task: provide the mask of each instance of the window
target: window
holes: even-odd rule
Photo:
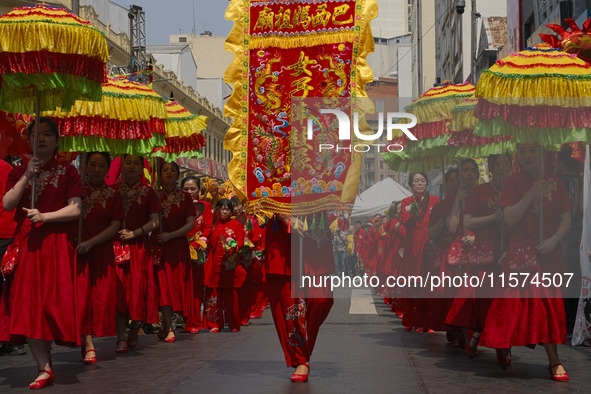
[[[380,169],[383,169],[384,167],[384,162],[382,161],[380,161]]]
[[[179,37],[179,42],[187,42],[187,37]]]

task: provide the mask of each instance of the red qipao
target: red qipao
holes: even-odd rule
[[[183,313],[184,316],[190,316],[195,314],[192,301],[193,297],[191,283],[191,263],[188,239],[184,236],[171,239],[163,245],[163,250],[160,263],[156,268],[156,276],[159,293],[159,306],[171,306],[173,311]],[[195,207],[189,194],[181,190],[175,190],[169,194],[161,189],[158,193],[162,210],[162,233],[174,232],[184,226],[187,218],[195,216]]]
[[[194,251],[194,259],[192,259],[191,272],[191,285],[193,293],[193,311],[191,315],[186,317],[185,331],[190,332],[191,330],[196,331],[201,329],[203,325],[201,313],[201,308],[204,300],[205,288],[204,279],[205,281],[204,265],[205,261],[198,260],[197,252],[202,246],[198,243],[200,236],[207,239],[210,237],[213,225],[213,218],[211,206],[207,201],[194,201],[195,211],[201,213],[195,217],[195,226],[193,230],[187,234],[190,244]]]
[[[81,322],[81,335],[92,335],[96,337],[114,336],[116,332],[117,302],[117,278],[115,270],[115,258],[112,239],[96,245],[85,254],[78,255],[77,262],[78,308]],[[85,196],[83,202],[83,223],[82,240],[86,241],[101,233],[114,221],[124,220],[124,211],[121,195],[112,186],[106,186],[95,189],[88,183],[85,187]]]
[[[438,239],[432,241],[432,253],[430,258],[423,262],[432,275],[439,275],[443,273],[450,276],[461,276],[466,272],[465,261],[459,259],[459,254],[467,251],[461,245],[461,239],[464,235],[463,216],[464,215],[460,214],[460,222],[456,233],[449,232],[445,223]],[[434,289],[433,292],[428,291],[429,297],[422,300],[420,313],[421,317],[422,326],[435,330],[443,331],[447,329],[445,322],[449,310],[454,300],[453,298],[456,294],[456,289],[447,289]],[[441,201],[434,206],[431,212],[429,222],[429,227],[435,226],[440,220],[447,220],[452,213],[453,207],[457,194],[453,193],[448,195]]]
[[[377,243],[380,236],[379,229],[374,225],[368,230],[367,237],[367,241],[366,260],[364,266],[365,272],[369,275],[373,275],[376,271],[377,264],[379,256],[378,255],[378,247]]]
[[[130,260],[117,265],[116,270],[119,281],[118,288],[118,311],[131,320],[149,323],[155,323],[159,321],[157,308],[158,304],[152,259],[148,235],[143,235],[126,241],[130,251]],[[139,183],[132,187],[125,184],[119,184],[118,189],[121,194],[126,215],[124,227],[131,231],[135,230],[149,221],[150,214],[159,212],[161,208],[156,193],[151,187]]]
[[[385,249],[384,257],[381,258],[384,260],[384,271],[381,275],[380,283],[386,283],[388,276],[397,276],[401,270],[402,260],[402,253],[400,250],[403,246],[406,235],[406,230],[404,226],[400,225],[398,229],[396,229],[397,224],[400,223],[397,219],[390,219],[384,226],[384,231],[388,234]],[[387,287],[384,290],[384,297],[392,297],[389,301],[392,306],[391,310],[395,312],[399,315],[403,313],[402,307],[400,302],[396,296],[396,289]]]
[[[260,241],[260,230],[256,218],[250,216],[244,215],[242,220],[244,220],[245,240],[245,245],[241,250],[239,256],[240,261],[246,272],[246,277],[243,286],[238,289],[239,307],[240,319],[242,325],[249,325],[249,320],[253,303],[256,299],[257,286],[255,284],[256,279],[260,285],[262,277],[262,270],[259,260],[255,256],[255,250],[256,246]],[[252,246],[246,245],[246,240],[249,240]]]
[[[292,278],[292,258],[299,264],[299,256],[295,253],[292,257],[292,243],[291,236],[288,232],[288,226],[276,217],[276,228],[270,220],[266,226],[265,269],[268,298],[275,326],[284,354],[287,367],[296,367],[309,361],[317,338],[320,327],[328,315],[334,302],[329,288],[307,289],[305,294],[297,294],[293,297],[291,284]],[[311,275],[328,275],[334,272],[334,260],[332,244],[332,237],[327,236],[326,241],[319,246],[316,240],[307,237],[303,239],[303,257],[305,273]]]
[[[500,289],[503,298],[498,298],[493,301],[487,317],[483,334],[480,341],[480,345],[498,348],[508,348],[512,346],[524,346],[542,343],[566,344],[566,327],[565,312],[562,298],[549,298],[552,290],[542,287],[534,288],[527,286],[523,288],[510,288],[506,281],[504,289]],[[538,243],[539,206],[537,198],[529,207],[519,223],[510,228],[509,243],[506,256],[503,262],[503,271],[507,274],[514,272],[548,273],[564,272],[564,264],[560,242],[551,253],[543,255],[531,252]],[[544,215],[543,231],[545,240],[553,235],[559,227],[561,213],[570,211],[572,206],[566,190],[560,179],[552,177],[544,177],[551,189],[544,197],[543,203]],[[501,194],[501,207],[516,205],[535,183],[527,174],[520,172],[506,179]],[[528,255],[534,255],[536,260],[526,259]],[[534,261],[533,265],[524,262]]]
[[[266,230],[260,226],[256,217],[251,217],[251,221],[253,224],[253,228],[248,235],[253,243],[256,256],[253,261],[253,271],[254,275],[253,282],[254,287],[252,300],[251,313],[251,317],[260,318],[264,309],[267,304],[266,298],[264,293],[265,283],[265,273],[263,269],[263,265],[265,245],[265,236]]]
[[[23,208],[31,206],[31,188],[29,184],[25,189],[20,202],[16,207],[15,218],[17,225],[14,241],[20,247],[16,270],[3,289],[2,304],[2,315],[0,321],[0,340],[7,341],[11,338],[18,341],[23,339],[14,336],[25,336],[30,338],[55,341],[72,345],[80,344],[80,334],[78,312],[76,306],[75,247],[76,221],[35,224],[30,223]],[[69,198],[83,197],[84,193],[79,174],[73,166],[52,159],[43,166],[36,185],[35,205],[40,212],[53,212],[66,206]],[[10,190],[26,171],[26,166],[17,166],[11,171],[7,179],[6,190]]]
[[[406,238],[404,244],[404,254],[399,275],[407,276],[420,274],[422,269],[421,265],[425,246],[429,239],[428,232],[429,216],[434,205],[439,202],[439,197],[429,195],[427,201],[425,197],[417,195],[413,195],[402,200],[401,204],[400,221],[405,227],[406,231]],[[403,303],[404,311],[403,326],[415,326],[415,318],[416,313],[415,309],[416,303],[414,299],[406,298]],[[413,202],[417,208],[416,211],[407,212],[407,207],[412,206]]]
[[[456,298],[451,306],[445,324],[465,328],[471,328],[482,332],[492,299],[488,298],[490,291],[490,287],[482,287],[476,288],[470,287],[459,289]],[[485,278],[489,273],[497,271],[496,261],[500,258],[501,250],[501,222],[496,222],[473,230],[475,238],[474,242],[468,253],[465,268],[466,274]],[[492,183],[487,183],[473,187],[465,202],[464,213],[469,214],[476,218],[489,216],[495,214],[500,207],[499,196]]]
[[[236,289],[244,284],[247,272],[239,262],[238,251],[243,248],[245,235],[243,226],[236,219],[221,219],[219,216],[214,227],[208,243],[209,252],[207,261],[204,268],[206,292],[205,319],[208,328],[216,328],[221,330],[224,326],[224,308],[225,310],[225,317],[231,330],[240,329],[240,318],[238,306],[238,296]],[[222,237],[226,242],[228,249],[225,249],[222,243]]]

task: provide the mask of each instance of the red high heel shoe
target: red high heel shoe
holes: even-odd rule
[[[509,353],[509,349],[494,349],[496,350],[496,354],[497,362],[500,367],[504,372],[507,368],[507,357]]]
[[[141,327],[141,322],[133,322],[131,325],[130,330],[128,334],[127,341],[127,346],[129,349],[133,349],[137,346],[138,342],[139,331]]]
[[[127,345],[127,341],[125,339],[121,339],[117,341],[116,353],[126,353],[130,350],[129,349]]]
[[[479,342],[480,338],[480,334],[481,333],[470,330],[468,330],[468,340],[466,344],[465,350],[467,357],[471,359],[478,356],[479,354],[477,349]]]
[[[90,365],[92,364],[96,364],[97,360],[96,356],[96,352],[95,349],[88,349],[84,351],[83,352],[83,363],[86,364]],[[91,357],[87,357],[87,354],[90,352],[95,352],[95,355]]]
[[[310,371],[309,363],[306,363],[302,365],[304,365],[308,368],[308,372],[304,374],[300,374],[294,373],[291,375],[291,381],[294,382],[305,382],[308,380],[308,376]]]
[[[569,380],[569,375],[568,375],[565,370],[564,373],[557,373],[553,372],[553,371],[555,367],[557,372],[559,366],[564,366],[560,363],[558,363],[548,367],[548,369],[551,379],[557,381],[568,382]]]
[[[48,386],[54,384],[54,375],[52,371],[43,370],[39,370],[39,374],[46,373],[49,375],[47,378],[37,380],[31,383],[30,384],[30,389],[40,389]]]
[[[164,342],[169,343],[174,343],[176,340],[176,335],[170,338],[168,338],[168,335],[164,340]],[[174,335],[174,331],[172,330],[170,330],[169,333],[171,333],[171,331]]]

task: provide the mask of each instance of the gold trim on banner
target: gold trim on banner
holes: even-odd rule
[[[249,107],[248,100],[249,50],[273,46],[286,49],[340,42],[353,42],[353,57],[350,77],[351,83],[351,98],[366,97],[365,85],[373,80],[373,74],[366,60],[366,56],[374,50],[374,42],[369,23],[378,16],[378,6],[375,0],[356,0],[356,19],[355,30],[320,36],[306,36],[280,37],[276,36],[258,37],[250,37],[250,0],[231,0],[225,15],[226,19],[234,21],[234,26],[225,43],[225,49],[234,54],[234,59],[226,71],[224,78],[225,82],[234,86],[234,91],[226,104],[224,114],[234,120],[225,137],[224,148],[231,151],[233,156],[228,166],[228,173],[238,195],[243,198],[248,197],[247,192],[248,124]],[[303,203],[293,207],[288,198],[284,204],[272,198],[259,198],[246,204],[250,209],[283,214],[297,212],[297,215],[308,214],[328,209],[347,206],[356,198],[361,167],[361,154],[352,155],[352,160],[345,182],[340,200],[334,196],[328,196],[310,203]],[[365,120],[361,120],[361,129],[366,130],[370,129]]]

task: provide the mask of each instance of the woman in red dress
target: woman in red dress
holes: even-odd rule
[[[85,196],[83,202],[83,221],[82,242],[78,245],[77,274],[78,308],[81,321],[82,348],[83,362],[89,364],[96,364],[96,354],[92,337],[108,337],[116,335],[117,304],[116,292],[117,286],[117,279],[115,271],[115,257],[113,247],[113,238],[119,230],[124,214],[121,196],[112,186],[107,186],[104,179],[109,169],[110,157],[108,153],[102,152],[94,152],[87,155],[86,166],[86,173]]]
[[[54,383],[50,351],[52,342],[75,345],[80,343],[80,331],[78,315],[76,307],[75,248],[76,222],[81,210],[81,198],[84,194],[80,177],[76,169],[69,164],[60,163],[53,157],[57,152],[59,132],[55,124],[50,118],[39,118],[37,157],[33,157],[26,166],[14,167],[8,176],[5,194],[2,201],[5,210],[10,211],[16,209],[15,218],[17,225],[14,241],[17,264],[13,275],[3,290],[2,306],[3,315],[0,321],[0,340],[5,341],[25,338],[36,362],[39,374],[35,381],[30,384],[30,389],[38,389]],[[35,208],[31,208],[31,179],[37,178],[34,198]],[[33,145],[32,131],[35,124],[28,126],[29,139]]]
[[[122,196],[125,213],[124,229],[118,232],[124,248],[129,249],[129,259],[117,265],[116,269],[119,281],[118,289],[117,352],[123,353],[136,346],[138,342],[138,333],[143,322],[150,323],[158,323],[157,302],[157,291],[155,286],[154,271],[148,234],[159,227],[159,213],[161,209],[156,192],[150,187],[139,182],[143,172],[143,158],[125,154],[122,161],[122,182],[118,185],[118,189]],[[132,321],[129,334],[125,338],[125,327],[127,319]]]
[[[242,326],[248,326],[255,294],[255,280],[260,281],[262,273],[260,264],[254,255],[255,242],[259,243],[260,235],[253,225],[254,218],[250,217],[244,213],[244,206],[238,197],[235,196],[230,199],[233,209],[233,217],[237,220],[244,226],[245,234],[245,245],[241,250],[239,255],[241,263],[246,272],[246,277],[243,286],[237,289],[238,295],[239,313]]]
[[[440,199],[436,196],[431,196],[427,190],[428,179],[426,173],[411,173],[409,180],[409,184],[414,195],[403,199],[401,204],[400,221],[404,227],[407,235],[404,245],[404,252],[403,261],[401,266],[400,275],[408,276],[413,275],[420,275],[422,269],[421,265],[425,246],[429,240],[428,233],[429,216],[433,207]],[[410,331],[419,321],[420,316],[416,315],[417,300],[410,298],[405,298],[402,302],[404,313],[402,325],[405,326],[405,330]],[[418,326],[417,331],[425,331],[422,327]]]
[[[290,378],[294,382],[307,382],[310,369],[310,358],[313,351],[320,327],[330,312],[334,301],[327,288],[311,288],[294,296],[292,286],[292,274],[297,277],[299,270],[292,270],[292,259],[299,259],[299,253],[292,253],[292,242],[289,227],[290,218],[274,216],[266,225],[265,269],[267,290],[270,307],[287,366],[296,369]],[[329,231],[318,229],[301,234],[300,227],[292,231],[302,237],[303,262],[305,275],[329,275],[335,272],[332,238]],[[326,216],[324,223],[329,222]]]
[[[397,201],[392,203],[388,213],[389,220],[384,227],[384,231],[388,233],[388,238],[385,251],[384,264],[384,273],[380,283],[385,283],[388,276],[398,276],[401,269],[402,261],[402,248],[406,235],[405,228],[399,221],[401,206],[401,201]],[[387,289],[388,293],[385,296],[392,297],[388,301],[391,306],[391,311],[396,313],[398,317],[403,317],[403,310],[401,305],[399,299],[395,297],[395,289]]]
[[[503,263],[503,270],[506,275],[528,273],[532,276],[539,275],[541,280],[543,273],[563,273],[565,268],[560,243],[570,226],[572,206],[567,191],[559,178],[544,175],[543,179],[539,179],[541,170],[539,161],[540,147],[536,144],[518,144],[516,158],[519,165],[519,171],[505,180],[501,194],[501,205],[509,232],[509,244]],[[559,291],[542,286],[537,287],[531,281],[524,287],[510,287],[506,282],[500,298],[496,298],[491,304],[480,341],[480,345],[497,348],[497,361],[503,370],[507,368],[506,357],[511,346],[526,346],[531,347],[541,343],[547,352],[549,364],[548,370],[552,379],[560,381],[568,381],[568,375],[560,362],[557,350],[557,343],[566,344],[566,325],[564,305]],[[539,200],[543,195],[543,242],[539,245]]]
[[[204,299],[205,287],[204,283],[205,277],[204,270],[204,266],[206,258],[205,253],[205,249],[207,245],[207,239],[210,237],[213,225],[213,218],[211,206],[207,201],[200,201],[200,194],[201,186],[199,178],[192,176],[187,176],[181,183],[182,189],[190,195],[193,201],[195,209],[195,224],[194,229],[187,234],[190,246],[192,263],[191,268],[191,283],[193,294],[193,314],[185,317],[185,325],[184,330],[192,334],[198,334],[203,326],[203,320],[201,311]]]
[[[192,199],[189,194],[177,188],[180,170],[177,164],[173,162],[161,164],[160,175],[162,189],[158,193],[162,210],[162,232],[157,235],[158,244],[164,245],[160,261],[156,268],[156,276],[159,292],[159,305],[162,316],[162,325],[157,337],[169,343],[175,342],[176,337],[172,327],[172,319],[173,311],[189,316],[194,315],[191,279],[191,265],[189,245],[186,235],[195,227],[195,210]]]
[[[464,274],[467,261],[464,257],[474,240],[474,235],[466,232],[463,223],[463,209],[467,195],[474,186],[479,176],[478,166],[474,160],[469,159],[461,161],[461,185],[460,181],[460,172],[455,169],[449,170],[445,175],[447,196],[439,203],[434,206],[430,216],[429,227],[429,237],[432,242],[433,252],[433,257],[430,268],[433,275],[438,275],[443,272],[452,276],[460,276]],[[431,330],[447,331],[447,337],[456,346],[464,348],[465,342],[465,335],[459,327],[447,328],[445,320],[456,295],[456,289],[450,288],[436,290],[436,295],[425,301],[426,307],[424,313],[426,324]]]
[[[492,181],[487,183],[475,186],[467,197],[464,209],[464,221],[466,228],[474,232],[475,240],[468,254],[466,269],[469,275],[483,277],[492,272],[496,273],[497,269],[496,263],[501,255],[501,238],[503,222],[499,199],[502,186],[512,167],[511,157],[507,155],[493,155],[488,158],[488,166],[492,175]],[[477,356],[477,348],[491,301],[490,294],[490,287],[476,288],[468,287],[459,292],[451,307],[446,322],[447,324],[471,330],[472,334],[468,331],[466,336],[467,340],[466,352],[469,359]]]
[[[232,206],[229,199],[222,199],[217,202],[216,207],[219,211],[218,216],[209,240],[209,252],[207,261],[204,268],[205,272],[205,283],[206,289],[205,322],[212,333],[219,332],[224,326],[226,320],[231,331],[236,333],[240,328],[240,320],[237,289],[243,285],[246,277],[246,271],[239,262],[238,253],[244,245],[245,232],[243,226],[236,220],[231,218],[232,212]]]

